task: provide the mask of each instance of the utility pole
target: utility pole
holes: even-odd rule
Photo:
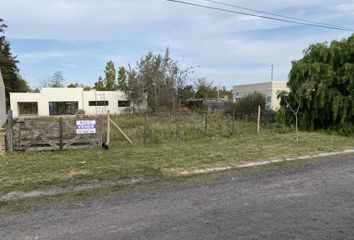
[[[273,82],[274,78],[274,67],[272,63],[271,68],[271,82]]]

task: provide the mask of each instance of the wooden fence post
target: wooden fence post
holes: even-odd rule
[[[285,109],[283,106],[282,111],[282,128],[284,131],[285,127]]]
[[[232,136],[236,135],[235,134],[235,128],[236,114],[236,110],[233,111],[232,122]]]
[[[18,125],[18,131],[17,144],[17,148],[21,149],[21,122],[19,122]]]
[[[146,144],[147,142],[147,113],[144,113],[144,136],[143,143]]]
[[[119,131],[126,139],[130,144],[133,144],[133,142],[124,132],[111,118],[110,121],[113,125],[114,126],[119,130]]]
[[[2,132],[0,132],[0,156],[4,154],[5,154],[6,150],[6,142],[5,138],[6,140],[5,136],[6,134]]]
[[[59,151],[62,151],[63,149],[63,119],[61,116],[59,119],[59,131],[58,129],[59,133]]]
[[[205,114],[205,134],[204,132],[205,139],[207,137],[208,133],[208,109]]]
[[[102,114],[100,114],[100,118],[98,119],[99,121],[99,147],[102,147],[103,141],[103,133],[102,124],[103,120],[102,118]]]
[[[13,153],[14,148],[13,143],[13,115],[12,110],[10,110],[8,111],[7,122],[7,145],[9,153]]]
[[[176,121],[176,140],[177,142],[180,138],[180,101],[177,106]]]
[[[110,116],[110,111],[107,111],[107,134],[106,145],[108,146],[110,142],[110,125],[111,121]]]
[[[261,108],[259,104],[258,106],[258,110],[257,125],[257,132],[259,135],[260,131],[260,120]]]

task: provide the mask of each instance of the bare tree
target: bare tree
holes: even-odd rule
[[[37,80],[39,84],[39,87],[42,88],[49,87],[50,83],[50,80],[48,76],[41,76],[37,77]]]
[[[45,88],[43,87],[48,87],[57,88],[64,87],[64,84],[65,80],[61,71],[58,71],[53,74],[53,75],[49,77],[47,76],[43,76],[37,77],[38,81],[39,81],[40,87]]]
[[[298,121],[299,123],[298,117],[299,113],[304,101],[306,100],[310,101],[312,100],[311,95],[311,93],[315,90],[314,87],[314,83],[311,81],[306,81],[302,84],[296,84],[294,88],[293,86],[290,92],[285,91],[281,91],[279,92],[277,97],[279,98],[286,104],[285,107],[291,110],[291,111],[294,115],[295,119],[296,141],[299,142]]]
[[[55,88],[59,88],[64,87],[64,84],[65,80],[61,71],[58,71],[54,73],[50,78],[50,85],[48,86]]]

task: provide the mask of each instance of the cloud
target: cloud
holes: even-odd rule
[[[185,66],[200,66],[199,74],[220,85],[231,86],[235,81],[252,82],[269,80],[270,65],[275,64],[277,80],[286,80],[292,60],[300,58],[304,49],[311,43],[329,41],[349,36],[350,33],[308,27],[216,11],[185,6],[161,0],[51,0],[0,0],[2,13],[8,27],[6,35],[10,40],[13,50],[21,62],[21,73],[31,82],[35,82],[37,76],[44,72],[63,70],[69,82],[80,82],[91,85],[102,71],[107,60],[112,59],[116,65],[133,64],[148,51],[161,52],[169,45],[173,57]],[[354,26],[354,19],[353,15],[354,5],[351,0],[337,0],[335,6],[331,0],[307,0],[289,1],[279,0],[263,1],[259,0],[251,1],[241,0],[236,3],[242,6],[324,22],[337,25]],[[210,4],[202,0],[192,0],[197,3]],[[235,1],[223,0],[234,5]]]

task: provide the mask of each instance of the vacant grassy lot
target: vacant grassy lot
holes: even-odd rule
[[[157,177],[170,174],[175,169],[213,166],[259,160],[316,153],[323,151],[331,151],[354,146],[354,138],[321,133],[301,132],[300,137],[300,143],[296,143],[294,133],[273,131],[268,129],[263,131],[260,135],[254,134],[239,134],[233,137],[211,137],[203,139],[179,141],[172,141],[165,143],[150,143],[146,145],[138,143],[133,146],[119,143],[111,146],[109,150],[103,150],[97,149],[54,152],[15,154],[11,156],[0,157],[0,194],[18,190],[24,191],[42,188],[48,188],[58,186],[63,186],[100,181],[107,181],[144,176]]]
[[[116,115],[111,117],[126,133],[135,143],[141,144],[144,140],[144,135],[147,143],[154,144],[176,142],[177,134],[180,141],[198,141],[204,138],[205,134],[205,112],[200,113],[188,111],[184,109],[181,113],[167,112],[149,114],[146,119],[146,125],[144,115]],[[213,138],[230,138],[235,136],[254,135],[256,134],[257,129],[255,120],[242,116],[235,120],[232,116],[219,113],[209,113],[207,124],[208,127],[207,136]],[[261,125],[262,133],[267,134],[273,132],[289,132],[294,130],[287,128],[283,129],[279,124],[270,123],[266,123],[264,115],[261,115]],[[112,130],[111,137],[112,141],[121,146],[125,145],[126,142],[123,136],[112,126]],[[105,136],[106,128],[106,122],[103,117],[103,131]]]

